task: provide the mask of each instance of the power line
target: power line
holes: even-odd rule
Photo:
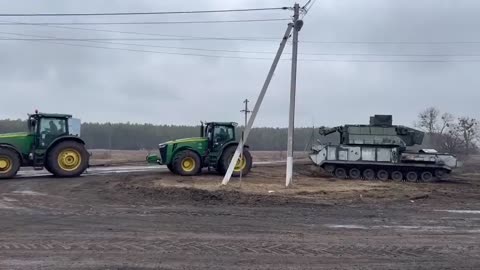
[[[268,7],[266,8],[258,8],[236,9],[230,9],[208,10],[180,11],[163,11],[141,12],[116,12],[94,13],[9,13],[0,13],[0,17],[45,17],[68,16],[119,16],[142,15],[159,15],[182,14],[190,14],[213,13],[247,12],[260,11],[285,10],[289,7]]]
[[[36,42],[36,41],[69,46],[79,47],[94,48],[110,50],[115,50],[135,52],[152,53],[158,54],[173,55],[193,56],[204,57],[217,58],[240,59],[265,60],[271,60],[271,58],[252,57],[232,56],[215,55],[203,54],[185,53],[167,52],[159,51],[143,50],[124,48],[120,48],[108,47],[93,45],[77,44],[58,42],[53,42],[56,40],[51,38],[50,39],[46,38],[37,38],[35,39],[22,39],[25,41],[32,41]],[[15,35],[27,36],[31,36],[33,35],[19,34],[13,34]],[[0,32],[0,34],[11,34],[13,33],[4,33]],[[96,42],[99,43],[106,43],[104,42]]]
[[[411,45],[416,45],[421,44],[419,45],[440,44],[476,44],[480,43],[480,41],[298,41],[303,43],[320,44],[387,44],[400,45],[404,44]]]
[[[51,41],[49,40],[58,41],[119,41],[123,40],[146,41],[163,41],[174,40],[178,41],[185,40],[219,40],[242,41],[267,41],[265,40],[246,38],[223,38],[219,37],[203,38],[195,38],[190,38],[0,38],[0,40],[9,41]]]
[[[217,39],[221,38],[227,40],[236,40],[240,39],[257,40],[278,40],[278,38],[250,37],[211,37],[199,36],[177,35],[162,34],[154,33],[150,33],[130,31],[107,30],[107,29],[86,28],[80,27],[59,26],[49,25],[32,25],[35,26],[62,29],[67,29],[87,31],[102,32],[111,33],[132,34],[137,35],[154,36],[175,37],[182,38],[203,39],[207,40],[212,39]],[[29,23],[18,22],[2,21],[12,23],[12,25],[24,25]]]
[[[21,23],[23,25],[39,26],[62,25],[151,25],[174,24],[204,24],[227,23],[241,23],[264,22],[287,21],[290,19],[280,18],[272,18],[268,19],[250,19],[228,20],[211,20],[189,21],[152,21],[130,22],[52,22],[30,23]],[[0,25],[18,25],[19,23],[7,22],[3,22],[5,23],[0,23]]]
[[[156,41],[179,40],[217,40],[240,41],[251,41],[268,42],[272,42],[272,39],[256,38],[251,38],[247,37],[243,38],[213,37],[191,37],[185,36],[185,38],[180,37],[178,38],[45,38],[37,39],[1,38],[0,40],[21,41],[42,40],[73,41],[120,41],[124,40],[147,41]],[[480,41],[456,41],[434,42],[371,42],[343,42],[329,41],[321,42],[307,41],[303,41],[303,43],[313,43],[334,44],[338,43],[361,44],[426,44],[424,45],[433,44],[480,44]]]
[[[278,42],[278,38],[272,37],[218,37],[200,36],[178,35],[169,35],[154,33],[150,33],[130,31],[122,31],[102,29],[88,28],[74,27],[51,25],[45,25],[33,23],[19,22],[7,22],[3,21],[0,25],[19,25],[36,26],[56,28],[63,29],[67,29],[89,31],[113,33],[132,34],[137,35],[156,36],[175,37],[196,40],[219,40],[242,41]],[[426,45],[433,44],[479,44],[480,41],[321,41],[303,40],[305,41],[298,41],[302,43],[321,44],[390,44],[394,45],[399,44],[422,44]],[[278,20],[284,20],[283,18]],[[125,38],[120,40],[126,40]]]
[[[271,51],[262,51],[240,50],[216,49],[212,49],[193,47],[170,46],[132,43],[114,42],[103,41],[100,39],[66,39],[69,41],[93,42],[107,44],[129,46],[172,49],[197,51],[218,52],[237,53],[260,54],[275,54]],[[364,56],[387,57],[480,57],[480,54],[409,54],[391,54],[369,53],[333,53],[329,52],[317,53],[309,52],[311,53],[300,53],[300,55],[319,56]],[[40,41],[61,40],[56,37],[32,35],[8,32],[0,32],[0,34],[16,35],[19,36],[36,37],[29,39],[22,38],[17,39],[13,38],[0,38],[0,40],[10,40],[33,41]],[[162,40],[179,40],[177,39],[159,39]],[[287,55],[292,53],[283,53]]]
[[[188,37],[184,38],[50,38],[32,39],[4,38],[0,39],[1,40],[23,41],[40,40],[49,40],[72,41],[110,41],[127,40],[144,41],[148,41],[181,40],[220,40],[243,41],[274,41],[269,39],[253,38],[235,38],[213,37]],[[333,44],[340,43],[372,44],[480,44],[480,41],[470,41],[430,42],[340,42],[332,41],[318,42],[304,41],[304,43],[329,43]]]
[[[357,59],[352,60],[332,59],[298,59],[298,61],[307,62],[342,62],[361,63],[365,62],[366,63],[441,63],[462,62],[480,62],[480,58],[479,60],[452,60],[448,59],[442,60],[375,60],[365,59],[355,60]]]
[[[160,48],[184,50],[215,52],[237,53],[260,54],[272,54],[275,52],[265,51],[233,50],[223,49],[211,49],[191,47],[168,46],[131,43],[115,42],[103,41],[96,39],[61,39],[54,37],[50,37],[34,35],[29,35],[7,32],[0,32],[0,34],[16,35],[21,36],[36,37],[34,38],[0,38],[0,40],[8,40],[31,41],[58,41],[62,40],[67,41],[72,41],[91,42],[115,45]],[[387,57],[480,57],[480,54],[389,54],[367,53],[302,53],[299,55],[314,56],[364,56]],[[321,59],[305,59],[302,61],[325,61]],[[341,59],[337,61],[349,61]],[[292,53],[284,53],[288,55]]]
[[[152,53],[158,54],[173,55],[192,56],[205,57],[216,58],[239,59],[262,60],[271,60],[271,58],[253,57],[234,56],[216,55],[203,54],[185,53],[168,52],[160,51],[142,50],[125,48],[119,48],[89,45],[80,44],[76,44],[57,42],[52,42],[49,40],[56,40],[52,38],[37,38],[35,39],[23,39],[26,41],[37,41],[55,44],[71,46],[78,47],[95,48],[111,50],[115,50],[135,52]],[[373,62],[382,63],[437,63],[460,62],[480,62],[480,60],[453,60],[449,59],[433,60],[382,60],[360,59],[361,60],[353,59],[298,59],[299,61],[306,62],[350,62],[357,63],[368,62],[375,63]],[[45,37],[43,36],[30,35],[24,34],[12,33],[8,33],[0,32],[0,34],[18,35],[22,36],[41,37]],[[105,43],[109,44],[118,45],[123,45],[121,44],[98,41],[87,41],[90,42]],[[286,61],[290,61],[290,59],[280,59]]]

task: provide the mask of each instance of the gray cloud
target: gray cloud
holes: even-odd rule
[[[272,61],[171,55],[68,46],[43,42],[13,41],[0,41],[0,117],[21,118],[36,108],[43,111],[72,113],[86,121],[121,121],[178,124],[195,124],[202,120],[226,120],[243,121],[240,111],[243,99],[255,100]],[[480,78],[476,75],[479,63],[317,62],[299,62],[297,109],[297,124],[303,126],[366,122],[369,115],[376,113],[393,113],[395,122],[411,125],[418,112],[428,106],[434,106],[457,115],[480,117],[478,107]],[[480,8],[479,1],[430,0],[410,1],[376,0],[363,1],[347,0],[319,0],[305,19],[305,25],[301,33],[301,40],[336,41],[479,41],[476,34],[480,19],[477,15]],[[213,9],[291,5],[295,1],[213,0],[191,1],[49,1],[41,6],[32,0],[5,4],[2,12],[79,12]],[[259,37],[281,37],[287,24],[283,22],[251,24],[186,25],[148,26],[87,26],[91,28],[177,35]],[[322,44],[300,43],[300,53],[441,54],[480,54],[480,44]],[[284,60],[279,66],[258,118],[257,126],[286,126],[288,110],[290,63]],[[5,21],[123,21],[235,19],[288,17],[288,11],[266,13],[202,15],[190,16],[155,16],[123,18],[0,18]],[[213,41],[127,41],[131,43],[215,49],[265,51],[275,51],[279,42]],[[0,26],[0,31],[39,36],[107,38],[124,37],[149,37],[143,36],[30,26]],[[440,59],[429,57],[357,56],[313,56],[301,55],[301,59],[414,60]],[[209,53],[159,48],[148,48],[83,42],[76,44],[170,52]],[[274,58],[272,54],[217,53],[221,55]],[[456,57],[451,59],[476,59],[480,57]],[[0,37],[15,37],[1,33]]]

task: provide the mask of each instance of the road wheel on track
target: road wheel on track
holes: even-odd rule
[[[399,171],[393,171],[391,174],[391,176],[392,180],[399,181],[403,180],[403,173]]]
[[[20,159],[18,155],[14,150],[6,148],[0,148],[0,179],[4,179],[13,178],[17,173],[19,169],[21,164]]]
[[[361,175],[361,171],[357,168],[351,168],[349,171],[349,177],[352,179],[360,179]]]
[[[335,166],[330,164],[328,164],[324,166],[324,170],[329,173],[333,174],[335,170]]]
[[[389,175],[388,171],[384,170],[379,170],[377,173],[377,178],[382,181],[385,181],[389,179]]]
[[[406,177],[405,177],[407,181],[412,182],[413,182],[417,181],[418,177],[418,176],[417,172],[413,171],[409,171],[406,175]]]
[[[365,180],[374,180],[375,178],[375,171],[372,169],[365,169],[363,172],[363,176]]]
[[[335,177],[341,179],[345,179],[347,175],[346,170],[343,168],[336,168],[334,172]]]
[[[201,162],[200,158],[198,154],[190,150],[185,150],[177,153],[174,158],[172,164],[172,169],[178,174],[184,176],[190,176],[195,175],[199,173],[201,169]]]
[[[431,182],[433,179],[433,174],[429,171],[426,171],[422,172],[420,177],[423,182]]]
[[[436,175],[434,176],[440,179],[444,177],[447,173],[447,171],[443,169],[436,169],[434,173]]]
[[[86,170],[88,166],[89,154],[86,149],[84,145],[78,142],[71,140],[61,142],[56,145],[48,152],[47,157],[47,163],[49,163],[44,166],[53,174],[58,177],[75,177],[80,175]]]

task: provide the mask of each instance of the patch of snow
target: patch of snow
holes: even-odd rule
[[[27,195],[36,196],[45,196],[48,194],[33,191],[29,190],[26,190],[22,191],[15,191],[11,193],[16,194]]]
[[[480,214],[480,210],[436,210],[434,211],[445,212],[454,213],[471,214]]]

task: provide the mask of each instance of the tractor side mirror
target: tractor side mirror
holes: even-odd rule
[[[36,120],[34,119],[29,119],[28,122],[28,127],[30,131],[33,131],[35,129],[36,125]]]

